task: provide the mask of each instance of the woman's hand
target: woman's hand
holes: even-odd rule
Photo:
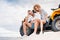
[[[48,18],[48,14],[46,14],[45,17],[46,20]]]
[[[34,19],[33,21],[32,19],[31,23],[35,23]]]

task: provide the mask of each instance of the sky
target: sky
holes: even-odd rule
[[[0,28],[3,28],[10,31],[18,32],[21,24],[21,22],[27,14],[27,10],[32,10],[34,5],[36,4],[40,4],[42,9],[44,9],[48,14],[49,15],[52,13],[51,8],[58,8],[58,6],[60,2],[60,0],[55,1],[57,0],[0,0]],[[1,30],[0,29],[0,31],[1,31]]]

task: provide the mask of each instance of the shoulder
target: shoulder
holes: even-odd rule
[[[42,9],[40,10],[43,12],[46,10]]]
[[[42,13],[47,14],[47,12],[43,9],[41,9]]]

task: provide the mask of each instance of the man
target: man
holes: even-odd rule
[[[33,28],[35,27],[32,27],[32,23],[34,22],[33,19],[34,15],[32,11],[30,10],[28,10],[28,14],[23,23],[23,25],[24,37],[28,36],[27,35],[27,29],[26,31],[27,27]]]

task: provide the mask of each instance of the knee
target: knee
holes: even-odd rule
[[[42,23],[45,24],[46,22],[47,21],[43,20]]]
[[[38,21],[35,21],[35,24],[38,24]]]
[[[38,22],[37,18],[36,20],[35,18],[35,23]]]
[[[25,23],[27,22],[23,22],[23,25],[27,24]]]

